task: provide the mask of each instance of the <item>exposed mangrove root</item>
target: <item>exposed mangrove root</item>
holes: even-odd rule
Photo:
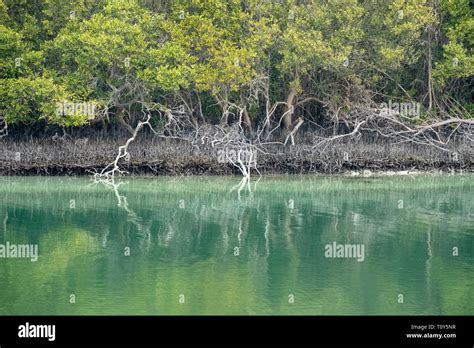
[[[176,139],[191,143],[194,146],[199,150],[202,147],[209,147],[215,150],[217,157],[223,157],[225,161],[231,164],[239,170],[244,177],[249,178],[253,169],[260,175],[256,165],[257,152],[262,151],[259,147],[260,140],[255,145],[246,135],[242,126],[243,122],[242,119],[246,111],[245,107],[234,104],[227,105],[226,110],[228,116],[235,110],[237,110],[239,118],[232,126],[213,126],[205,125],[198,127],[184,107],[176,108],[165,108],[161,105],[156,105],[150,106],[146,106],[147,112],[141,111],[145,115],[145,120],[139,121],[133,131],[131,136],[124,145],[119,146],[118,152],[114,161],[110,163],[99,172],[93,172],[94,178],[99,179],[111,180],[116,175],[126,174],[127,171],[120,169],[120,162],[123,160],[129,162],[131,156],[128,150],[130,144],[136,140],[141,129],[147,125],[154,135],[161,138]],[[151,122],[152,117],[151,110],[157,111],[159,116],[164,115],[166,122],[162,130],[158,132],[152,127]],[[234,153],[233,157],[230,153]]]
[[[353,97],[337,102],[332,94],[323,93],[299,94],[294,90],[290,90],[285,101],[271,100],[269,90],[269,76],[261,75],[255,77],[244,86],[237,98],[231,98],[227,92],[223,91],[214,95],[221,110],[220,124],[214,125],[206,123],[199,98],[197,109],[192,98],[184,93],[176,93],[172,106],[167,106],[152,102],[145,104],[146,88],[134,79],[123,78],[119,87],[109,85],[112,92],[106,108],[102,112],[104,119],[114,109],[117,121],[132,135],[124,145],[120,146],[114,160],[99,172],[94,173],[95,177],[107,180],[129,172],[121,168],[122,161],[130,162],[129,145],[136,140],[141,128],[148,127],[155,137],[178,140],[193,145],[196,155],[206,153],[216,157],[218,163],[231,165],[248,181],[254,172],[261,174],[257,166],[257,155],[277,156],[288,149],[295,148],[305,135],[314,135],[310,150],[318,152],[318,160],[324,161],[322,154],[328,151],[328,146],[354,138],[356,142],[368,134],[373,137],[386,139],[395,144],[407,143],[429,147],[446,152],[453,151],[449,144],[456,135],[462,135],[472,144],[474,120],[465,118],[466,112],[459,107],[445,102],[450,108],[447,112],[435,115],[428,115],[431,123],[422,123],[418,118],[414,119],[407,118],[402,112],[384,113],[374,100],[375,94],[363,88],[356,88],[348,83],[347,89]],[[328,128],[321,130],[321,125],[311,121],[311,117],[305,117],[303,105],[317,103],[324,111]],[[259,109],[264,115],[259,123],[252,125],[251,109],[259,104],[266,106]],[[132,127],[138,118],[130,112],[132,105],[142,105],[142,113],[145,117]],[[157,124],[154,118],[162,124],[161,129],[156,130],[151,126]],[[313,126],[319,127],[318,132],[314,132]]]

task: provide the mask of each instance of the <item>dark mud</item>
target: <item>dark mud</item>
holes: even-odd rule
[[[307,174],[311,173],[338,174],[350,172],[419,171],[474,172],[474,149],[469,141],[456,140],[451,143],[447,151],[430,146],[413,144],[394,143],[370,140],[345,139],[328,145],[325,149],[313,150],[311,145],[298,144],[294,146],[273,145],[265,148],[265,153],[257,153],[257,167],[261,174]],[[66,140],[38,139],[25,141],[5,138],[0,141],[0,175],[68,175],[87,175],[100,170],[114,160],[119,146],[125,143],[125,139],[70,139]],[[175,140],[144,137],[131,144],[130,149],[130,161],[121,161],[121,168],[134,175],[240,175],[239,170],[230,163],[219,163],[217,149],[206,147],[197,148],[186,142]]]

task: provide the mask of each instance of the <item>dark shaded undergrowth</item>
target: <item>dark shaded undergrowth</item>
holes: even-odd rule
[[[352,171],[391,171],[410,170],[433,171],[458,171],[473,172],[474,150],[468,140],[454,139],[447,151],[430,146],[407,143],[394,143],[387,140],[363,137],[360,139],[346,138],[330,143],[323,149],[313,149],[309,139],[300,138],[295,146],[272,145],[264,147],[264,152],[257,152],[257,168],[263,174],[296,174],[315,173],[334,174]],[[95,137],[62,140],[49,138],[22,140],[5,138],[0,141],[0,175],[87,175],[100,170],[114,160],[119,146],[127,140]],[[198,148],[185,141],[159,138],[145,135],[130,145],[130,161],[121,161],[121,167],[133,175],[224,175],[241,174],[231,163],[221,163],[217,153],[218,149],[207,146]]]

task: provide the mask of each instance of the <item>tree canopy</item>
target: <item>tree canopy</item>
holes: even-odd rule
[[[319,123],[345,117],[362,104],[369,106],[384,102],[413,100],[420,103],[428,118],[443,118],[446,113],[458,112],[457,117],[471,117],[474,110],[472,101],[474,22],[473,9],[469,0],[404,0],[382,1],[334,0],[285,0],[275,1],[253,0],[183,0],[161,1],[139,0],[0,0],[0,46],[1,64],[0,116],[9,124],[38,125],[55,125],[61,127],[92,125],[97,121],[119,124],[131,131],[140,119],[144,107],[152,114],[165,117],[167,110],[178,108],[189,116],[189,128],[201,123],[229,124],[240,119],[250,131],[270,121],[291,129],[298,116]],[[93,104],[98,111],[92,117],[83,108],[57,109],[64,101]]]

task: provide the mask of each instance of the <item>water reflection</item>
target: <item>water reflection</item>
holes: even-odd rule
[[[473,254],[472,177],[379,178],[361,179],[309,177],[293,178],[267,178],[243,185],[237,178],[164,178],[90,183],[87,179],[49,178],[0,178],[0,214],[3,218],[1,241],[21,241],[39,244],[40,258],[37,266],[14,260],[0,260],[0,313],[51,314],[183,314],[438,314],[472,314],[473,282]],[[364,262],[348,259],[327,259],[324,254],[324,245],[334,242],[346,244],[363,244],[366,248]],[[74,307],[63,301],[72,291],[85,301]],[[176,296],[186,293],[187,306],[180,306]],[[403,305],[396,302],[401,292],[407,300]],[[462,251],[455,258],[452,254],[453,246]],[[295,295],[295,303],[289,304],[289,294]]]
[[[92,185],[103,185],[105,188],[113,191],[117,200],[117,206],[126,211],[126,221],[129,222],[135,226],[137,235],[140,239],[139,247],[142,252],[148,252],[150,247],[151,241],[150,224],[146,223],[143,223],[143,219],[141,219],[135,211],[129,208],[126,196],[119,193],[119,189],[121,185],[125,185],[130,182],[116,181],[115,177],[111,177],[110,179],[102,179],[98,177],[93,177],[93,181]],[[108,227],[100,238],[103,246],[107,246],[107,239],[110,231]],[[127,234],[127,240],[130,240],[130,236]]]

